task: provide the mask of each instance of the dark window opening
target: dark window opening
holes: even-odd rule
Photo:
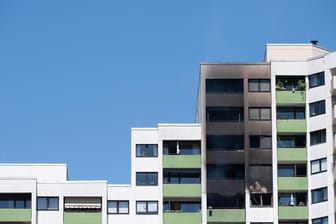
[[[185,169],[181,170],[177,169],[164,169],[163,174],[163,183],[166,184],[200,184],[201,182],[201,173],[200,169]]]
[[[323,130],[319,130],[312,132],[310,132],[310,144],[313,145],[324,143],[326,142],[326,129],[321,129]]]
[[[304,135],[279,135],[277,141],[277,147],[280,148],[302,148],[306,147],[306,136]]]
[[[272,147],[272,141],[271,136],[261,136],[258,135],[254,136],[249,136],[250,144],[250,148],[255,149],[271,149]]]
[[[305,82],[305,78],[302,76],[277,76],[276,79],[276,89],[282,91],[288,91],[305,90],[306,86]]]
[[[206,118],[207,122],[240,122],[244,121],[244,112],[242,107],[207,107],[207,116]]]
[[[243,79],[207,79],[206,82],[206,93],[243,93]]]
[[[325,100],[320,101],[314,102],[309,104],[310,113],[310,117],[315,116],[322,114],[325,114]]]
[[[24,194],[19,193],[15,194],[0,194],[0,209],[3,208],[23,209],[27,208],[31,208],[31,194],[26,193],[28,194],[22,193]]]
[[[277,110],[277,119],[305,119],[305,108],[303,107],[278,107]]]
[[[250,193],[250,198],[252,207],[253,206],[272,206],[272,193]]]
[[[244,136],[242,135],[208,135],[207,138],[207,150],[214,151],[219,151],[223,150],[224,151],[228,150],[232,151],[239,150],[243,150],[244,148]]]
[[[157,186],[158,184],[158,173],[156,172],[137,172],[136,175],[136,185],[139,186]]]
[[[166,155],[200,155],[201,151],[201,145],[200,141],[163,141],[163,154]]]
[[[278,165],[278,177],[306,177],[307,175],[307,168],[306,164],[287,164],[285,165]]]
[[[313,74],[308,76],[309,80],[309,88],[311,88],[323,85],[325,84],[325,81],[324,72],[318,72],[320,73]]]
[[[305,192],[300,193],[294,192],[292,193],[279,193],[278,198],[279,202],[279,206],[306,206],[307,204],[307,193]]]
[[[228,195],[212,194],[208,194],[207,197],[207,207],[211,207],[214,209],[233,208],[245,208],[245,195],[243,194]]]
[[[200,212],[201,210],[201,202],[199,201],[164,201],[163,206],[164,212],[189,212],[187,213],[194,212]]]
[[[208,180],[240,180],[244,179],[245,172],[244,167],[244,165],[230,164],[208,164],[207,167],[207,176]]]

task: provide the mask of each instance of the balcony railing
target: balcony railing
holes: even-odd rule
[[[100,212],[64,212],[64,224],[101,224],[102,222],[102,213]]]
[[[7,223],[8,222],[31,222],[32,212],[32,210],[30,209],[16,209],[12,208],[4,209],[6,208],[1,208],[0,211],[0,220],[1,224],[3,222]]]
[[[279,206],[279,220],[307,220],[308,218],[308,207],[306,206]]]
[[[209,208],[207,212],[207,219],[208,223],[215,222],[215,223],[230,222],[245,222],[245,209],[213,209]]]
[[[282,120],[277,120],[277,132],[280,133],[302,133],[306,132],[306,120],[304,119],[286,119],[284,120],[280,119]]]
[[[308,188],[308,178],[306,177],[279,177],[278,180],[278,189],[281,190],[286,190],[290,191],[299,190],[307,190]]]
[[[201,184],[164,184],[163,187],[163,196],[166,197],[201,197]]]
[[[201,166],[201,156],[199,155],[164,155],[163,158],[163,168],[200,168]]]
[[[178,223],[189,224],[201,223],[202,219],[202,216],[200,212],[164,212],[163,215],[163,222],[166,224],[174,224]]]
[[[276,91],[276,100],[277,104],[289,105],[298,104],[304,104],[306,100],[305,91],[298,91],[294,90],[296,91]]]
[[[277,153],[278,161],[284,162],[291,161],[307,161],[307,149],[305,148],[278,148]]]

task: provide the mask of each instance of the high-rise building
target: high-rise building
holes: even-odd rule
[[[132,128],[131,148],[132,164],[131,184],[125,185],[109,184],[105,181],[75,181],[67,179],[67,167],[63,164],[0,164],[0,224],[8,223],[13,224],[112,224],[116,223],[193,224],[243,224],[302,224],[335,223],[335,160],[334,156],[336,132],[336,53],[320,47],[314,41],[310,44],[267,44],[264,61],[259,63],[202,63],[200,67],[200,80],[195,124],[160,124],[155,128]]]

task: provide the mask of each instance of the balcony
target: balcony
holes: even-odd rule
[[[307,190],[308,188],[308,178],[306,177],[279,177],[278,180],[278,189],[283,191],[286,190],[290,191],[299,190]]]
[[[166,197],[201,197],[201,184],[164,184],[163,187],[163,196]]]
[[[307,220],[308,218],[308,207],[306,206],[279,206],[279,212],[278,217],[279,215],[279,220]]]
[[[5,208],[1,208],[0,211],[0,222],[28,222],[30,223],[31,221],[32,213],[31,209],[14,209],[10,208],[6,209]]]
[[[245,209],[208,209],[207,214],[207,219],[208,223],[213,223],[232,222],[245,222]]]
[[[302,133],[306,132],[306,120],[304,119],[288,119],[284,120],[277,120],[277,132],[280,133]]]
[[[201,223],[202,219],[202,216],[200,212],[164,212],[163,215],[163,223],[168,224],[182,223],[185,224],[194,224]]]
[[[164,155],[163,158],[163,168],[201,168],[201,156],[199,155]]]
[[[283,105],[290,105],[301,104],[305,104],[306,99],[305,92],[306,91],[276,91],[276,101],[278,105],[282,104]]]
[[[307,161],[307,149],[305,148],[278,148],[277,152],[278,162],[301,161]]]
[[[100,212],[64,212],[64,224],[101,224],[102,222],[102,213]]]

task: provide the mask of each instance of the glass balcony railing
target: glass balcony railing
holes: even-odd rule
[[[102,222],[102,213],[100,212],[64,212],[64,224],[101,224]]]
[[[207,219],[208,223],[212,223],[233,222],[245,222],[245,209],[208,209],[207,214]]]
[[[10,223],[11,222],[31,222],[32,212],[32,210],[30,209],[26,209],[8,208],[1,208],[0,211],[0,222]]]

